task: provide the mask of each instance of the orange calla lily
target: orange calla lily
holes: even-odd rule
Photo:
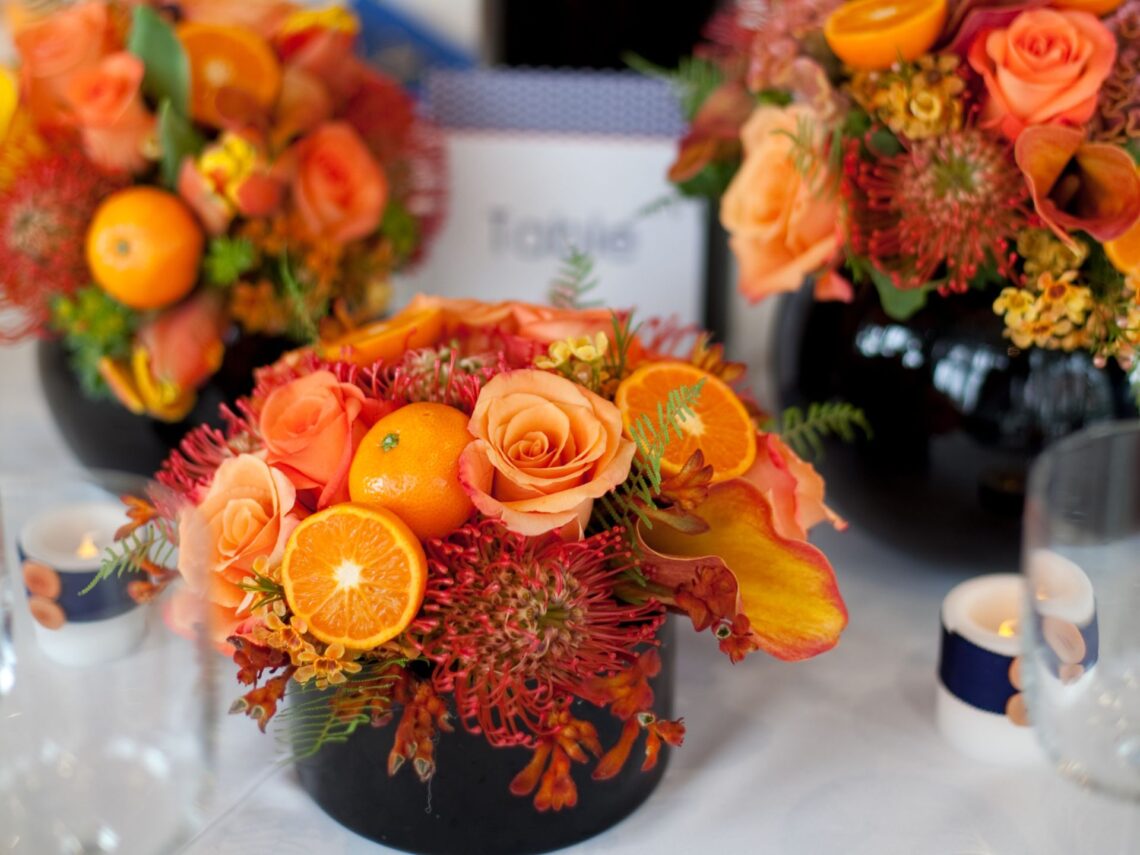
[[[1015,144],[1015,159],[1026,178],[1037,213],[1059,238],[1068,243],[1070,231],[1084,230],[1100,242],[1121,236],[1140,216],[1140,179],[1131,158],[1123,149],[1111,144],[1086,142],[1080,130],[1058,125],[1036,125],[1022,131]]]
[[[763,493],[751,484],[739,479],[715,485],[695,513],[708,523],[708,531],[689,535],[663,524],[637,530],[647,560],[649,581],[675,591],[675,605],[690,613],[699,629],[715,623],[722,647],[735,661],[752,650],[761,649],[780,659],[789,661],[808,658],[833,648],[847,622],[847,610],[840,595],[833,570],[824,554],[807,542],[783,538],[776,531],[771,507]]]

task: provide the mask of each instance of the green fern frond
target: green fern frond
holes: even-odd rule
[[[674,191],[662,195],[652,200],[641,207],[634,213],[634,219],[643,219],[651,217],[668,210],[684,200],[683,196],[680,192]]]
[[[611,313],[611,323],[613,332],[611,344],[606,353],[604,367],[608,376],[612,378],[623,379],[626,374],[629,350],[640,325],[633,325],[633,317],[632,312],[623,318],[616,313]]]
[[[279,272],[281,287],[289,308],[290,316],[290,335],[300,341],[307,343],[315,343],[319,337],[318,325],[315,319],[326,315],[328,311],[328,297],[321,300],[317,306],[310,306],[310,300],[304,284],[297,277],[287,254],[283,254],[279,260]]]
[[[102,557],[99,571],[81,594],[85,594],[102,581],[128,573],[144,573],[144,561],[163,567],[173,567],[177,560],[177,543],[173,531],[162,525],[151,523],[137,529],[122,539],[107,547]]]
[[[723,81],[723,73],[715,64],[705,59],[694,57],[683,57],[675,70],[662,67],[634,53],[623,54],[623,61],[632,69],[647,76],[662,80],[669,84],[678,100],[685,120],[691,122],[700,108],[710,95]]]
[[[244,592],[254,595],[254,600],[248,607],[249,611],[256,611],[267,605],[284,599],[284,590],[283,585],[264,575],[253,572],[251,578],[238,582],[238,587]]]
[[[777,433],[800,457],[820,459],[823,455],[823,440],[832,435],[847,443],[854,442],[859,431],[867,438],[872,437],[873,431],[862,410],[846,402],[812,403],[806,413],[798,407],[788,407],[779,418],[775,419],[766,426],[769,432]]]
[[[598,286],[598,280],[594,275],[595,262],[591,254],[571,246],[562,261],[557,275],[551,285],[549,300],[553,306],[563,309],[580,309],[600,305],[600,301],[588,301],[584,299],[587,294]]]
[[[354,694],[371,698],[384,697],[392,692],[399,677],[391,666],[406,664],[406,660],[395,658],[368,662],[360,672],[341,685],[330,689],[317,689],[313,683],[291,686],[287,702],[274,718],[278,740],[287,747],[289,762],[312,757],[326,745],[346,742],[359,727],[370,724],[370,716],[365,712],[347,716],[333,707],[330,701],[334,696],[350,696]]]
[[[655,500],[660,491],[662,479],[661,462],[673,437],[679,440],[684,437],[683,420],[696,417],[693,406],[698,399],[704,384],[704,379],[691,386],[683,385],[671,391],[665,401],[658,401],[655,419],[644,413],[630,426],[630,433],[637,450],[630,474],[622,484],[598,503],[602,521],[609,527],[627,527],[635,517],[649,529],[654,525],[644,509],[655,506]]]

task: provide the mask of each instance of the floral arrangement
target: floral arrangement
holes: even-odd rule
[[[692,124],[669,175],[682,192],[720,197],[720,218],[740,267],[739,289],[752,300],[796,289],[813,276],[816,298],[850,300],[855,287],[875,287],[885,312],[901,320],[919,310],[934,293],[944,298],[974,290],[990,293],[1012,347],[1090,351],[1101,367],[1112,359],[1131,369],[1140,341],[1140,184],[1135,163],[1140,157],[1140,5],[1134,0],[956,0],[741,0],[709,24],[707,43],[673,76]]]
[[[847,621],[830,562],[806,537],[822,521],[845,525],[825,506],[823,480],[796,452],[859,422],[852,413],[785,414],[778,434],[738,388],[745,374],[700,332],[654,321],[635,326],[628,312],[417,297],[407,309],[353,339],[296,351],[258,372],[254,393],[226,412],[226,428],[196,427],[162,467],[150,502],[129,499],[131,523],[103,572],[144,571],[131,585],[137,599],[153,598],[178,579],[168,615],[176,627],[192,611],[179,604],[206,598],[212,638],[232,656],[246,691],[233,707],[266,727],[292,686],[284,711],[302,755],[363,726],[382,726],[398,716],[387,771],[408,765],[426,782],[435,771],[433,735],[459,726],[498,747],[523,747],[533,752],[510,787],[543,810],[573,806],[578,798],[570,767],[594,757],[597,780],[617,775],[644,733],[644,769],[654,767],[662,744],[681,745],[684,723],[655,717],[653,679],[661,667],[656,638],[669,610],[688,615],[696,630],[709,630],[734,663],[756,649],[790,661],[831,649]],[[603,746],[577,700],[607,709],[625,724],[618,744]]]
[[[1,342],[32,335],[62,334],[86,392],[113,395],[132,411],[171,421],[181,420],[194,405],[197,388],[218,370],[228,343],[240,333],[304,340],[342,330],[381,313],[388,301],[390,272],[418,258],[443,213],[442,150],[437,134],[415,115],[413,101],[399,86],[352,55],[359,21],[344,7],[317,9],[286,2],[228,3],[198,0],[171,3],[85,0],[73,3],[16,3],[8,12],[20,63],[17,71],[0,70],[0,270]]]

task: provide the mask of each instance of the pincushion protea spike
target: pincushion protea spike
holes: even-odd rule
[[[446,540],[427,543],[429,578],[420,619],[413,625],[421,652],[436,665],[433,678],[439,692],[453,692],[459,719],[470,733],[483,733],[492,745],[535,745],[536,736],[544,736],[549,713],[569,695],[580,692],[596,676],[617,673],[637,659],[637,649],[654,636],[664,618],[664,608],[654,601],[632,606],[615,600],[612,589],[634,562],[621,533],[613,530],[574,542],[564,542],[555,535],[525,537],[511,532],[498,521],[485,520],[464,526]]]
[[[900,289],[918,288],[943,275],[945,291],[961,292],[986,264],[993,264],[1001,276],[1015,278],[1008,236],[1017,234],[1026,224],[1028,192],[1007,144],[977,129],[968,129],[910,143],[910,148],[898,154],[865,158],[860,150],[875,151],[872,142],[851,141],[846,151],[841,186],[846,208],[851,251],[866,257]]]

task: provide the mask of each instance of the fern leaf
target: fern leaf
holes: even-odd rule
[[[113,577],[119,577],[126,573],[145,573],[144,563],[165,567],[173,567],[177,558],[177,544],[174,532],[165,526],[151,523],[140,528],[108,547],[102,556],[100,568],[90,583],[79,593],[86,594],[101,582]]]
[[[655,418],[643,413],[630,426],[630,434],[637,448],[633,464],[626,480],[600,502],[600,515],[607,528],[617,526],[628,528],[635,519],[650,529],[654,526],[645,508],[656,507],[655,500],[660,492],[662,480],[661,462],[672,438],[682,439],[684,435],[682,421],[696,416],[693,407],[698,399],[704,384],[703,380],[691,386],[681,386],[671,391],[664,402],[658,402]]]
[[[359,727],[370,724],[371,718],[363,702],[389,699],[399,677],[391,666],[405,663],[403,659],[388,659],[369,662],[359,674],[355,675],[344,684],[330,689],[318,689],[311,683],[291,687],[287,704],[274,718],[278,740],[287,747],[289,761],[301,760],[316,755],[325,745],[346,742]],[[337,696],[342,698],[356,696],[362,700],[361,712],[346,715],[347,705],[334,706],[330,701]]]
[[[767,429],[779,435],[797,455],[806,459],[821,459],[824,451],[823,440],[829,437],[835,437],[847,443],[854,442],[860,432],[867,438],[872,437],[873,431],[862,410],[846,402],[811,403],[806,412],[797,407],[788,407],[779,418],[768,424]]]
[[[675,71],[658,65],[634,53],[626,53],[622,58],[630,68],[644,75],[662,80],[669,84],[678,100],[685,120],[691,122],[703,103],[723,81],[723,73],[715,64],[705,59],[694,57],[686,57],[681,59]]]
[[[588,301],[583,298],[598,286],[598,280],[594,275],[595,262],[591,255],[571,245],[562,262],[557,276],[551,285],[549,300],[554,307],[565,309],[580,309],[600,305],[599,301]]]

